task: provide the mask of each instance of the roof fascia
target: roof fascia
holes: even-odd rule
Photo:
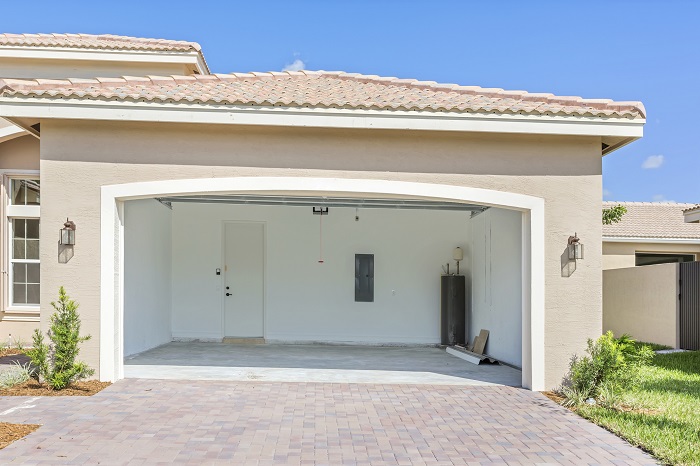
[[[7,120],[0,118],[0,134],[0,143],[25,135],[25,131],[21,128],[16,126],[12,123]],[[6,125],[2,125],[5,122],[9,123]]]
[[[684,212],[684,221],[687,223],[693,223],[700,222],[700,209],[695,208],[687,212]]]
[[[602,155],[604,156],[609,154],[633,142],[639,138],[630,137],[632,138],[626,138],[614,144],[612,144],[607,147],[602,151]]]
[[[603,242],[626,243],[642,243],[665,244],[700,244],[700,238],[655,238],[633,237],[625,237],[603,236]]]
[[[5,119],[14,125],[19,128],[36,138],[40,140],[40,132],[35,129],[30,126],[32,125],[27,124],[19,119],[6,117]]]
[[[0,51],[0,58],[51,60],[70,60],[116,62],[151,63],[162,63],[191,65],[195,66],[200,74],[209,74],[209,70],[204,61],[201,53],[196,51],[181,51],[117,50],[89,49],[58,47],[15,47],[1,46]]]
[[[466,113],[383,110],[298,108],[263,106],[247,106],[105,101],[95,100],[0,97],[0,115],[5,117],[127,121],[214,124],[219,124],[366,129],[424,130],[466,132],[563,135],[573,136],[624,137],[633,140],[643,137],[644,118],[634,120],[593,117],[561,117],[525,115],[471,114]]]

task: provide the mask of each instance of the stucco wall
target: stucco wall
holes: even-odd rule
[[[656,343],[678,348],[679,342],[677,334],[678,322],[678,264],[660,264],[655,265],[607,270],[603,272],[603,327],[605,331],[611,330],[617,336],[626,333],[640,341]]]
[[[486,348],[486,353],[505,362],[521,367],[522,331],[522,275],[521,260],[522,244],[521,240],[522,216],[520,212],[497,209],[490,209],[469,221],[471,232],[470,250],[467,252],[472,264],[465,271],[471,284],[471,306],[468,325],[471,342],[481,329],[486,329],[490,332]]]
[[[0,280],[0,317],[0,342],[7,344],[14,344],[19,340],[26,345],[30,340],[34,329],[39,326],[37,312],[7,312],[7,307],[8,274],[3,274]],[[0,143],[0,171],[5,170],[13,172],[39,170],[39,155],[40,147],[39,140],[31,136],[24,136],[5,141]],[[8,225],[4,220],[6,215],[5,206],[8,202],[3,183],[6,180],[0,180],[0,186],[4,189],[0,196],[0,216],[3,220],[0,226],[0,263],[5,264],[6,258],[8,252],[6,240],[8,233]]]
[[[165,208],[153,199],[130,201],[124,205],[124,222],[130,226],[124,230],[124,352],[126,356],[141,352],[168,342],[172,340],[171,323],[171,307],[172,291],[171,287],[172,253],[172,224],[171,211]]]
[[[469,212],[366,209],[359,209],[360,221],[355,221],[356,209],[331,207],[328,215],[323,217],[323,238],[324,264],[319,264],[319,217],[312,214],[310,207],[246,206],[174,203],[173,212],[173,337],[222,338],[222,322],[223,276],[215,276],[215,268],[224,269],[222,227],[223,221],[244,221],[265,222],[265,339],[275,341],[301,341],[436,344],[440,342],[440,266],[451,259],[453,247],[467,247]],[[354,257],[356,253],[375,254],[375,301],[370,303],[354,301]]]
[[[39,140],[32,136],[27,135],[0,143],[0,169],[3,170],[39,170],[39,159],[40,145]]]
[[[606,270],[631,267],[635,266],[635,252],[654,253],[668,253],[691,254],[696,254],[696,259],[700,257],[700,241],[696,244],[647,243],[629,242],[613,242],[603,241],[603,269]]]
[[[242,176],[310,176],[383,179],[448,184],[514,192],[541,197],[545,200],[546,239],[545,356],[547,386],[557,386],[572,353],[584,350],[586,339],[600,334],[602,326],[602,301],[600,200],[602,193],[600,139],[587,137],[551,137],[364,130],[323,130],[308,128],[271,129],[262,127],[201,126],[65,121],[42,122],[42,282],[42,302],[48,304],[59,284],[65,284],[83,304],[85,330],[98,336],[99,318],[100,185],[152,180]],[[56,264],[53,224],[58,228],[67,215],[76,220],[81,232],[74,259],[68,264]],[[586,259],[579,262],[575,275],[562,277],[560,259],[568,237],[576,231],[586,247]],[[85,355],[90,363],[97,366],[99,341],[96,337],[85,345]],[[48,317],[48,308],[43,304],[42,315]]]

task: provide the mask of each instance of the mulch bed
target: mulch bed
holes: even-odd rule
[[[620,412],[638,413],[650,415],[653,415],[661,413],[661,411],[655,409],[651,409],[642,407],[638,407],[630,406],[625,404],[621,404],[617,406],[609,409],[613,409]],[[562,396],[554,392],[550,391],[545,391],[540,392],[556,403],[563,406],[563,403],[566,399]],[[577,412],[574,406],[569,407],[565,406],[569,410],[576,413]]]
[[[7,389],[0,389],[0,396],[91,396],[99,392],[110,385],[112,382],[102,382],[95,380],[75,382],[63,390],[53,390],[44,385],[40,385],[34,379]]]
[[[9,347],[2,350],[0,350],[0,358],[7,356],[17,355],[24,354],[24,351],[16,348],[9,348]]]
[[[31,424],[25,425],[0,422],[0,449],[4,448],[13,442],[37,430],[41,426]]]
[[[562,396],[554,392],[550,391],[542,391],[544,392],[540,392],[556,403],[562,405],[562,404],[565,400],[566,399]]]

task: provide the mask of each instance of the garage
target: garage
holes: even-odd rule
[[[363,348],[358,367],[373,369],[373,363],[391,355],[414,355],[414,366],[441,364],[429,353],[415,353],[417,349],[436,351],[441,342],[441,276],[458,272],[453,251],[459,247],[464,257],[458,267],[466,285],[465,336],[471,342],[482,328],[490,331],[486,352],[516,370],[523,368],[523,314],[530,308],[523,305],[523,211],[478,203],[393,194],[338,192],[311,193],[286,191],[282,193],[231,193],[171,195],[126,200],[121,203],[123,238],[123,357],[127,362],[125,374],[154,375],[157,364],[208,365],[183,359],[177,355],[211,346],[201,359],[212,358],[211,366],[230,366],[226,359],[263,357],[248,364],[271,365],[260,345],[283,348],[295,344],[294,351],[323,351],[329,362],[338,351],[327,346],[345,346],[344,354]],[[484,373],[469,373],[469,377],[481,380],[513,380],[512,374],[504,379]],[[153,348],[159,348],[162,359],[147,361]],[[148,371],[134,371],[133,364],[148,364]],[[221,349],[222,342],[231,344],[231,350]],[[301,358],[295,365],[304,365],[308,359]]]

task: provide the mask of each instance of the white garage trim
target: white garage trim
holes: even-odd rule
[[[521,211],[523,220],[522,277],[523,282],[522,337],[522,383],[524,387],[539,391],[545,389],[544,366],[544,298],[545,294],[544,271],[544,200],[533,196],[484,189],[437,184],[380,180],[294,177],[235,177],[230,178],[170,180],[103,186],[101,190],[101,278],[100,379],[106,381],[114,381],[123,378],[123,203],[128,200],[157,197],[201,194],[272,193],[367,195],[387,195],[423,199],[464,202]]]

